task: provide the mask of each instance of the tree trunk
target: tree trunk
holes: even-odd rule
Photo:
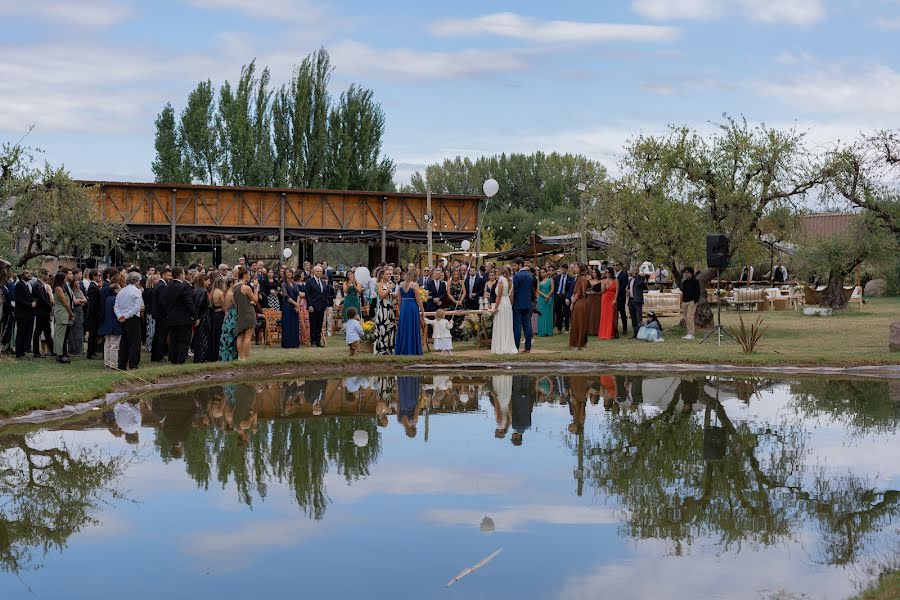
[[[715,324],[714,314],[707,300],[706,286],[709,282],[717,273],[716,269],[705,269],[697,274],[697,278],[700,284],[700,300],[696,308],[695,319],[695,323],[696,327],[705,329],[712,328]]]
[[[827,286],[823,291],[820,303],[820,307],[831,308],[834,310],[841,310],[847,308],[847,302],[844,295],[843,284],[844,284],[845,274],[832,271]]]

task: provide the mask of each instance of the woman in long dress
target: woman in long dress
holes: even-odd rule
[[[305,299],[307,286],[306,281],[306,273],[302,269],[298,269],[295,274],[295,281],[298,286],[299,320],[300,332],[300,345],[310,345],[311,341],[311,334],[308,307]]]
[[[238,271],[238,283],[234,289],[234,302],[236,309],[235,329],[236,333],[236,346],[239,360],[246,360],[250,358],[251,339],[254,333],[257,321],[254,305],[258,303],[258,280],[252,279],[249,271],[242,267]]]
[[[360,299],[361,287],[357,282],[355,278],[355,270],[351,270],[348,275],[347,281],[344,282],[343,287],[344,298],[343,305],[342,319],[345,323],[348,319],[347,314],[348,308],[355,308],[358,315],[361,315],[361,306]]]
[[[281,291],[283,300],[282,309],[282,339],[281,344],[283,348],[298,348],[300,344],[299,313],[300,308],[299,299],[299,288],[294,279],[294,273],[292,269],[287,269],[285,273],[285,278],[281,286]]]
[[[218,362],[220,349],[222,331],[225,314],[224,309],[225,293],[227,284],[227,280],[219,275],[214,270],[210,280],[212,289],[210,300],[210,342],[207,355],[207,362]]]
[[[281,286],[275,275],[275,271],[271,269],[266,271],[266,276],[260,287],[260,293],[263,300],[262,305],[266,308],[277,310],[282,310],[281,295]]]
[[[569,270],[575,281],[573,292],[570,303],[571,311],[569,342],[570,349],[583,349],[587,342],[587,329],[589,308],[587,300],[587,293],[588,281],[585,275],[583,266],[578,263],[574,263],[569,266]]]
[[[374,322],[375,330],[374,353],[380,355],[390,355],[394,353],[396,330],[396,317],[394,309],[392,271],[389,267],[381,272],[376,288],[375,311]]]
[[[450,299],[449,310],[454,311],[463,310],[466,297],[466,292],[463,284],[461,280],[459,271],[455,270],[451,275],[448,290]],[[457,315],[452,318],[454,335],[463,321],[464,317]]]
[[[540,269],[540,275],[541,279],[538,289],[537,309],[539,313],[538,320],[537,335],[541,337],[553,336],[554,327],[554,284],[546,269]]]
[[[491,353],[501,355],[519,353],[513,335],[513,316],[511,296],[512,288],[510,281],[510,268],[506,267],[496,286],[497,303],[494,309]]]
[[[603,287],[602,298],[602,308],[598,336],[603,339],[612,339],[615,335],[617,282],[615,277],[614,270],[610,267],[603,275],[602,283]]]
[[[406,280],[396,289],[395,296],[400,305],[399,318],[396,335],[394,351],[395,355],[422,355],[421,321],[424,310],[419,292],[419,287],[416,281],[416,272],[412,268],[406,275]]]
[[[194,297],[199,323],[195,329],[191,343],[191,348],[193,352],[193,361],[196,363],[202,363],[207,361],[211,330],[210,324],[209,297],[209,280],[205,274],[197,274],[194,279]]]
[[[240,283],[230,279],[228,288],[225,294],[223,303],[224,317],[220,337],[219,361],[224,362],[233,361],[237,359],[236,335],[236,324],[237,310],[234,304],[234,299],[235,287]]]
[[[597,336],[600,328],[600,321],[602,306],[601,296],[603,289],[602,275],[598,266],[594,265],[589,267],[590,274],[588,278],[588,286],[586,292],[586,298],[589,309],[587,327],[587,336]]]

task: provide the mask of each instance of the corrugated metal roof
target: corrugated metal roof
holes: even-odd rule
[[[803,233],[809,235],[830,235],[842,233],[849,229],[858,215],[851,213],[822,213],[818,214],[805,215],[801,217],[800,226]]]

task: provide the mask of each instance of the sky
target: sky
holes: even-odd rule
[[[353,0],[0,0],[0,141],[16,141],[34,124],[26,144],[41,148],[49,162],[65,165],[76,178],[152,182],[154,119],[168,100],[180,111],[190,89],[208,77],[216,86],[238,77],[241,66],[253,59],[271,69],[273,83],[285,83],[304,56],[324,45],[335,66],[331,91],[336,95],[355,82],[372,89],[387,114],[384,151],[397,165],[396,181],[407,182],[411,173],[442,158],[540,150],[580,153],[614,167],[624,141],[639,134],[663,133],[669,124],[685,124],[707,130],[726,113],[781,127],[796,126],[807,132],[815,147],[854,139],[860,132],[900,126],[900,0],[671,0],[543,1],[367,2]]]

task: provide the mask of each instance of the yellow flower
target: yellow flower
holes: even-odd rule
[[[362,327],[365,332],[369,332],[374,329],[374,322],[370,321],[368,321],[363,323]]]

